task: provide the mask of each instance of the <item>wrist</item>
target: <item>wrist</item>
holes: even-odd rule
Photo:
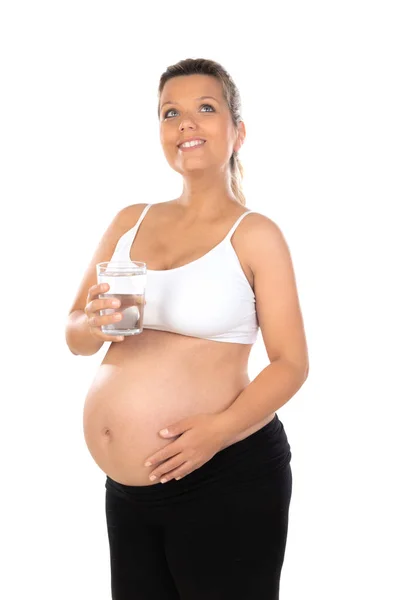
[[[236,441],[235,437],[230,430],[230,425],[229,414],[228,416],[225,410],[220,413],[215,414],[215,426],[219,440],[220,444],[220,450],[222,450],[234,443]]]

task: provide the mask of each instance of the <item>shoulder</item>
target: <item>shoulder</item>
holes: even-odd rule
[[[280,228],[275,221],[263,214],[255,211],[253,211],[243,220],[243,224],[247,223],[247,231],[259,235],[264,235],[270,232],[279,232]],[[244,225],[243,230],[246,229]]]
[[[137,221],[143,211],[149,203],[139,203],[130,205],[129,205],[121,209],[118,214],[121,220],[125,220],[129,222],[133,220]]]
[[[141,215],[148,203],[140,203],[136,204],[129,205],[119,210],[113,219],[115,227],[120,235],[126,232],[135,226]]]
[[[288,245],[284,236],[283,232],[277,223],[272,219],[258,212],[252,212],[242,220],[240,231],[240,244],[245,260],[253,272],[256,273],[257,268],[260,264],[265,263],[265,259],[269,256],[271,257],[277,252],[284,253],[289,251]]]
[[[149,205],[151,206],[151,215],[155,214],[159,217],[169,216],[174,209],[174,200],[170,201],[165,201],[150,203],[152,202],[134,204],[126,206],[125,208],[121,209],[118,214],[121,221],[125,221],[132,228],[137,222],[145,208]]]

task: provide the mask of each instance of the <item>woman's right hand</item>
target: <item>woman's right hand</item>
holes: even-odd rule
[[[107,298],[98,298],[99,294],[105,294],[110,288],[108,283],[93,285],[89,290],[84,311],[87,316],[90,333],[97,339],[104,341],[118,342],[124,340],[126,336],[108,335],[101,330],[101,326],[118,323],[122,318],[122,314],[117,312],[110,314],[101,316],[99,313],[100,310],[109,309],[117,309],[120,305],[120,300],[111,297]],[[112,304],[116,301],[117,305]]]

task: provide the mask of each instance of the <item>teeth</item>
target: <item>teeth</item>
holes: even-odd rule
[[[204,144],[204,141],[202,141],[196,140],[198,141],[185,142],[187,143],[181,144],[181,147],[190,147],[199,145]]]

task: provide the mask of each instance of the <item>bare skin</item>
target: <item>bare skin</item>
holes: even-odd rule
[[[144,329],[142,333],[111,345],[96,375],[87,395],[84,412],[84,433],[89,450],[99,467],[112,478],[124,484],[142,486],[155,484],[148,479],[153,467],[144,467],[144,460],[172,442],[158,435],[160,430],[186,417],[202,413],[216,414],[229,407],[248,384],[248,360],[251,346],[237,343],[223,343],[160,331]],[[160,140],[165,157],[171,168],[182,176],[183,188],[180,198],[152,206],[141,225],[130,251],[131,260],[144,261],[150,270],[170,270],[196,260],[208,252],[224,238],[238,217],[246,210],[232,192],[230,160],[234,152],[238,152],[245,139],[245,128],[242,120],[235,127],[219,80],[207,75],[177,76],[167,81],[160,98]],[[270,340],[269,355],[274,358],[299,347],[297,332],[300,328],[297,307],[294,301],[294,285],[288,276],[293,318],[288,319],[286,314],[279,320],[269,313],[271,294],[269,286],[253,274],[260,269],[260,258],[252,243],[252,231],[267,230],[259,239],[259,245],[265,245],[269,229],[264,216],[255,213],[244,218],[230,240],[247,279],[253,289],[258,286],[257,313],[263,324],[266,339]],[[207,141],[192,151],[184,152],[179,147],[180,143],[196,136]],[[236,442],[255,432],[274,417],[275,412],[238,435]],[[134,226],[140,213],[136,204],[127,211],[125,231]],[[73,308],[82,310],[87,291],[83,289]],[[275,301],[274,306],[288,305],[286,291],[282,291],[282,301]],[[285,330],[285,322],[289,323],[297,339]],[[100,260],[111,260],[107,253]]]
[[[140,486],[158,484],[149,480],[150,468],[143,466],[146,458],[172,441],[159,436],[159,430],[183,418],[201,413],[217,414],[232,403],[248,383],[248,361],[251,345],[217,342],[160,331],[144,329],[141,334],[127,338],[121,343],[112,344],[102,362],[87,394],[84,411],[84,435],[90,453],[100,468],[113,479],[123,484]],[[150,270],[166,270],[181,266],[199,258],[221,241],[238,217],[246,210],[238,202],[228,199],[223,203],[224,213],[217,218],[198,220],[188,231],[187,216],[178,200],[153,205],[138,231],[130,252],[131,260],[144,260]],[[259,217],[254,213],[242,221],[231,240],[248,282],[253,286],[253,272],[246,260],[244,246],[241,242],[245,228],[251,227],[250,221]],[[242,435],[240,439],[259,429],[273,418],[273,413]],[[136,219],[126,224],[126,231],[135,225]],[[138,212],[136,206],[132,216]]]

